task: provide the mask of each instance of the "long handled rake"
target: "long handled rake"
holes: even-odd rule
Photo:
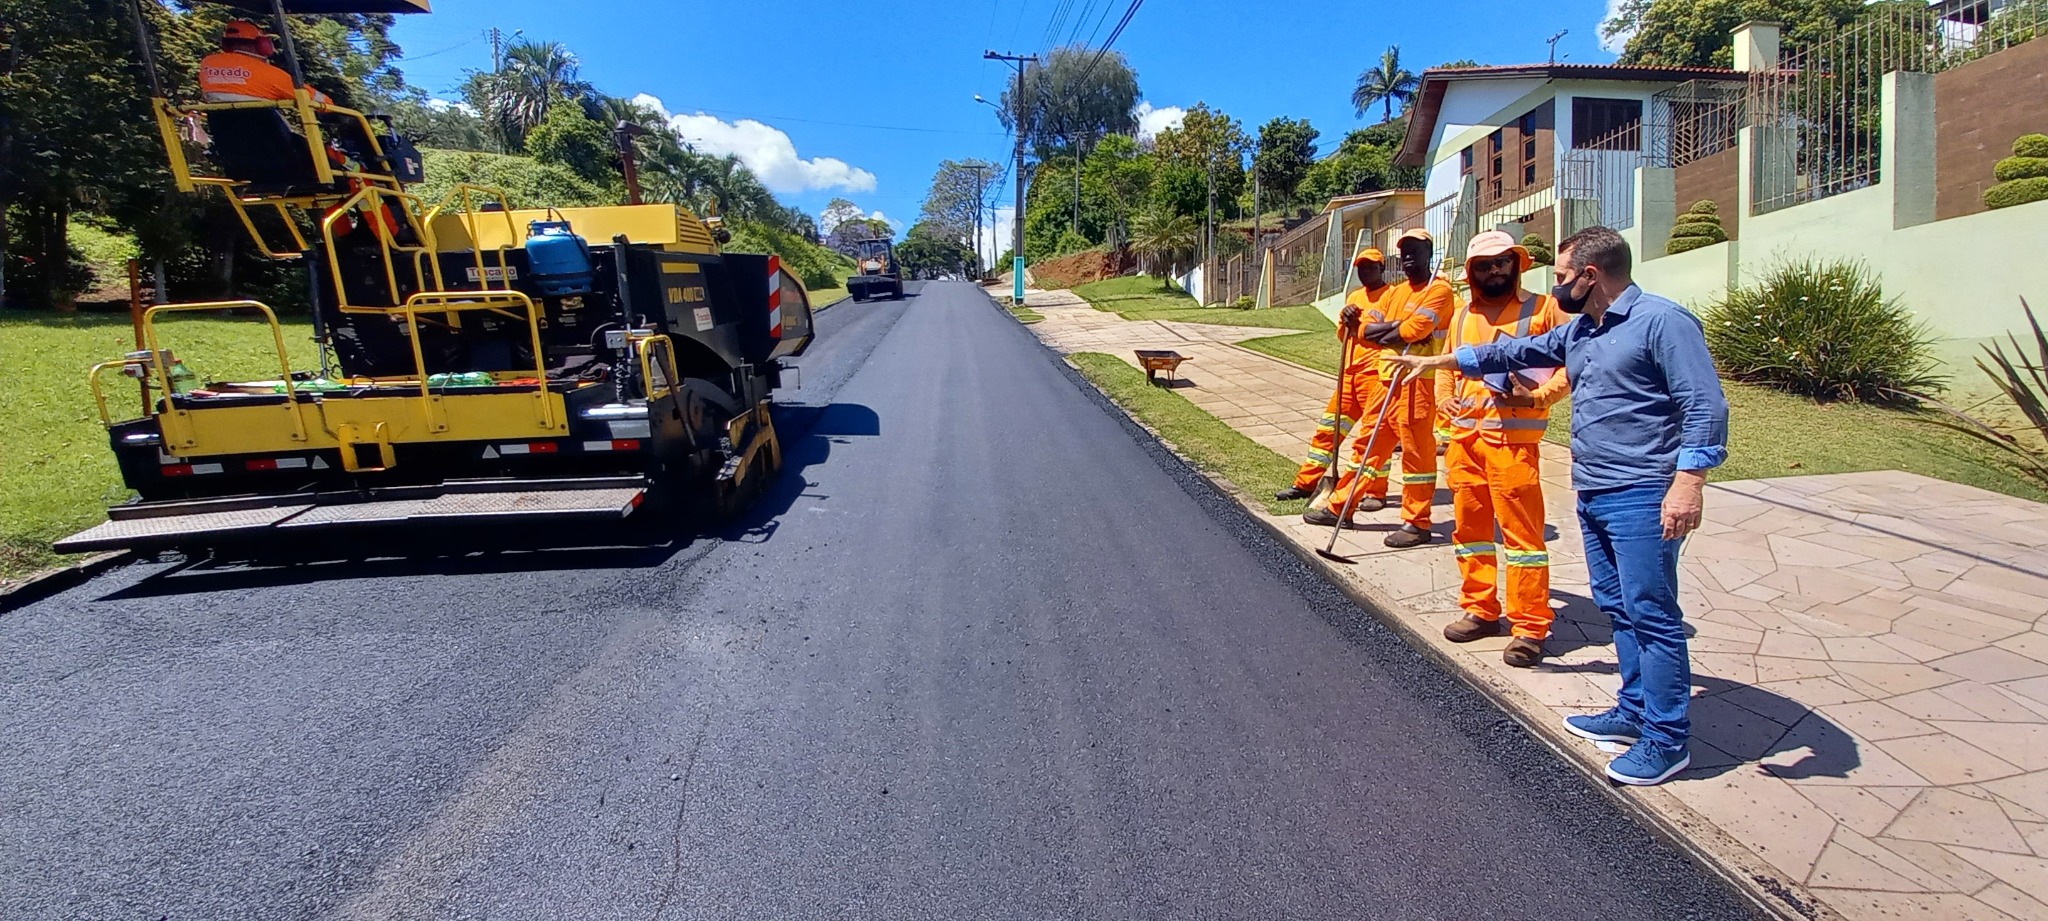
[[[1336,398],[1337,411],[1335,420],[1337,436],[1331,450],[1331,460],[1307,501],[1310,508],[1324,503],[1338,481],[1343,447],[1350,430],[1343,425],[1343,412],[1348,403],[1347,395],[1350,375],[1345,372],[1351,358],[1354,336],[1346,335],[1341,338],[1341,347]]]
[[[1318,556],[1345,565],[1354,565],[1356,560],[1335,554],[1335,546],[1343,530],[1345,522],[1349,520],[1364,492],[1364,484],[1355,480],[1353,491],[1332,526],[1332,531],[1326,546],[1317,550]],[[1366,438],[1364,457],[1371,457],[1377,440],[1385,426],[1385,420],[1399,390],[1414,377],[1398,370],[1390,381],[1373,428]],[[1406,354],[1408,348],[1404,347],[1401,354]]]

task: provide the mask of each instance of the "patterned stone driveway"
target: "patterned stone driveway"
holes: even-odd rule
[[[1816,917],[2048,921],[2048,701],[2048,506],[1900,472],[1870,473],[1713,483],[1704,526],[1685,546],[1682,583],[1695,663],[1695,767],[1664,788],[1624,791],[1743,878],[1770,878]],[[1503,639],[1452,647],[1438,631],[1455,613],[1458,576],[1447,544],[1389,552],[1374,531],[1346,534],[1338,550],[1360,561],[1333,573],[1379,601],[1383,613],[1505,698],[1570,754],[1592,765],[1612,756],[1551,729],[1563,715],[1609,706],[1618,683],[1606,620],[1590,603],[1564,448],[1547,445],[1545,479],[1553,527],[1554,602],[1561,615],[1546,664],[1535,670],[1507,669],[1498,658]],[[1077,303],[1031,296],[1048,320],[1033,329],[1062,352],[1101,351],[1130,360],[1134,348],[1172,347],[1196,357],[1179,392],[1253,438],[1290,456],[1298,456],[1335,379],[1235,347],[1234,342],[1285,331],[1168,323],[1132,323]],[[1294,519],[1269,519],[1303,545],[1320,545],[1329,534]],[[1398,526],[1392,510],[1361,518],[1380,532]],[[1439,532],[1448,534],[1448,494],[1440,489]]]

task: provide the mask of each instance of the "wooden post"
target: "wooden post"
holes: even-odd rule
[[[130,290],[131,321],[133,329],[134,347],[137,352],[146,348],[143,327],[144,298],[141,280],[141,265],[139,259],[129,259],[126,264]],[[150,411],[147,376],[138,379],[141,411],[145,417]]]

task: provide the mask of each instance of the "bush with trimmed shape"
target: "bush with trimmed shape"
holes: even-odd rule
[[[1678,216],[1665,247],[1667,254],[1674,255],[1727,241],[1728,237],[1720,222],[1717,205],[1711,200],[1696,201],[1686,212]]]
[[[2048,158],[2015,156],[2000,160],[1996,165],[1994,171],[1995,178],[2002,182],[2020,179],[2048,177]]]
[[[2001,181],[1983,191],[1982,200],[1986,208],[1997,209],[2048,199],[2048,135],[2038,134],[2023,135],[2015,140],[2012,147],[2014,156],[2000,160],[1994,167],[1994,176]]]
[[[2015,156],[2026,157],[2048,157],[2048,134],[2035,133],[2020,136],[2016,139],[2012,148]]]

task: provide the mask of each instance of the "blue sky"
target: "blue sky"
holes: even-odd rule
[[[975,93],[996,99],[1004,86],[1006,68],[980,58],[985,48],[1029,53],[1097,32],[1099,43],[1128,6],[1127,0],[1005,0],[824,3],[771,0],[705,3],[666,0],[435,0],[433,15],[402,17],[395,34],[407,54],[402,67],[414,83],[451,98],[465,68],[488,68],[491,50],[483,34],[490,26],[568,45],[583,61],[583,76],[611,95],[657,97],[701,147],[741,154],[784,200],[814,214],[841,195],[908,226],[941,159],[979,157],[1006,163],[1011,151],[992,109],[973,103]],[[1369,123],[1354,117],[1347,99],[1357,74],[1394,43],[1412,71],[1463,57],[1490,64],[1543,61],[1551,34],[1569,29],[1558,50],[1572,62],[1606,63],[1597,28],[1610,0],[1569,0],[1544,4],[1475,0],[1394,4],[1300,0],[1290,3],[1146,0],[1115,45],[1136,69],[1143,98],[1166,119],[1175,108],[1206,100],[1253,128],[1274,116],[1307,117],[1320,130],[1325,153],[1349,130]]]

